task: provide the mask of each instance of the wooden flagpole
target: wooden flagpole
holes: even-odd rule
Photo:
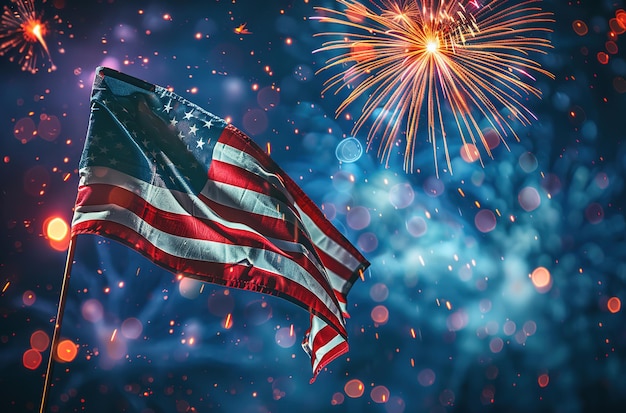
[[[48,395],[54,364],[54,353],[58,344],[60,333],[62,320],[64,312],[67,294],[70,278],[71,269],[73,261],[75,246],[75,241],[74,237],[71,237],[69,242],[66,263],[64,272],[56,318],[50,348],[49,356],[45,376],[42,398],[39,413],[45,413],[47,403]]]

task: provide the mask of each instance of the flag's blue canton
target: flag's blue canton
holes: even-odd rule
[[[214,147],[226,124],[223,120],[209,113],[181,97],[159,86],[154,86],[154,91],[132,86],[110,76],[104,76],[92,96],[92,109],[87,142],[81,158],[80,167],[93,166],[103,166],[117,170],[157,186],[198,194],[205,185]]]

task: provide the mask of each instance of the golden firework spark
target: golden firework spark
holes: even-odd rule
[[[28,71],[35,74],[38,71],[37,60],[39,56],[46,58],[49,63],[48,72],[57,69],[52,61],[51,56],[45,38],[48,32],[47,24],[43,19],[43,15],[35,10],[34,4],[32,0],[11,0],[13,7],[5,5],[4,9],[0,22],[0,56],[10,53],[14,54],[8,59],[11,61],[17,60],[24,71]]]
[[[393,148],[403,135],[406,142],[404,153],[404,170],[411,173],[414,169],[416,134],[426,127],[428,139],[432,144],[436,170],[438,175],[437,149],[439,144],[443,145],[448,169],[452,172],[447,140],[447,120],[453,121],[466,150],[480,142],[488,155],[492,156],[486,137],[487,125],[497,133],[499,139],[506,145],[505,137],[511,135],[519,139],[510,121],[527,125],[536,118],[522,101],[530,95],[541,97],[541,91],[527,82],[535,80],[532,73],[555,77],[532,59],[532,55],[545,54],[551,46],[546,25],[553,23],[552,13],[544,11],[539,7],[540,0],[511,1],[493,0],[483,4],[478,0],[449,1],[441,0],[371,0],[372,8],[356,0],[337,0],[343,11],[317,6],[318,15],[313,18],[338,27],[340,31],[318,33],[317,35],[334,37],[315,52],[338,52],[320,71],[339,68],[340,72],[326,80],[323,94],[332,89],[336,94],[348,88],[349,94],[336,110],[338,115],[362,98],[366,101],[351,133],[356,134],[371,117],[373,122],[367,136],[368,149],[374,140],[380,139],[378,155],[387,165]],[[467,152],[469,157],[477,155]]]

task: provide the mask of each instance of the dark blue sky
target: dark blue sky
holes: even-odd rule
[[[323,40],[312,35],[323,30],[319,22],[308,20],[316,6],[337,7],[334,1],[52,1],[35,3],[49,25],[48,44],[56,69],[49,74],[47,57],[40,55],[37,74],[23,72],[10,55],[0,56],[2,79],[0,123],[0,287],[0,412],[38,412],[48,351],[33,370],[23,365],[36,331],[51,335],[67,253],[53,249],[45,231],[45,221],[56,216],[70,222],[78,183],[77,170],[89,116],[89,98],[94,69],[102,64],[168,88],[237,126],[252,137],[293,178],[373,264],[349,294],[349,354],[333,362],[310,386],[310,360],[298,345],[308,325],[308,313],[286,301],[251,293],[180,281],[130,250],[104,238],[83,236],[78,239],[62,334],[80,348],[73,363],[56,363],[49,405],[61,412],[311,412],[564,412],[618,411],[624,405],[626,349],[625,311],[614,304],[626,300],[624,185],[626,158],[626,81],[625,34],[611,34],[610,21],[624,5],[622,1],[543,1],[541,6],[553,12],[556,22],[550,35],[554,49],[537,59],[557,77],[536,79],[544,97],[526,102],[539,119],[530,126],[515,126],[521,142],[509,141],[509,152],[501,144],[483,166],[461,160],[460,143],[449,136],[455,174],[435,176],[430,143],[419,143],[415,159],[421,172],[408,175],[402,170],[401,149],[386,169],[371,150],[352,163],[339,162],[335,147],[350,134],[353,122],[333,114],[344,95],[321,97],[325,75],[314,75],[329,55],[313,54]],[[587,25],[588,33],[579,36],[572,26],[578,19]],[[540,275],[549,272],[549,285],[542,289]],[[598,61],[600,51],[608,54],[608,64]],[[365,132],[354,137],[365,145]],[[27,360],[37,361],[31,350]]]

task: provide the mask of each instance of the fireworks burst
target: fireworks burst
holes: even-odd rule
[[[448,169],[452,172],[446,127],[447,119],[453,120],[469,158],[482,158],[476,144],[480,142],[488,156],[492,157],[490,145],[486,137],[491,130],[495,131],[499,140],[506,145],[505,137],[512,135],[519,140],[511,121],[527,125],[536,117],[521,101],[531,95],[541,97],[541,91],[527,82],[535,80],[532,73],[555,77],[530,57],[535,54],[545,54],[551,46],[546,34],[552,31],[545,26],[554,21],[550,12],[543,11],[538,5],[541,0],[512,1],[494,0],[482,6],[478,0],[451,1],[441,0],[379,0],[372,9],[356,0],[336,0],[344,8],[343,12],[319,6],[316,10],[321,14],[313,19],[341,27],[340,32],[323,32],[316,35],[336,37],[314,52],[340,52],[337,56],[329,59],[320,71],[337,68],[342,70],[326,81],[323,93],[333,89],[337,95],[343,88],[351,91],[337,109],[337,116],[362,97],[366,99],[352,133],[356,135],[370,117],[374,120],[367,136],[368,150],[375,139],[380,139],[378,155],[387,165],[393,148],[403,135],[406,142],[404,153],[404,170],[413,172],[416,137],[424,121],[434,153],[435,169],[438,173],[437,151],[440,143],[444,150]]]
[[[46,58],[50,65],[47,71],[54,71],[56,68],[52,61],[51,56],[45,38],[48,32],[48,28],[47,24],[43,19],[43,14],[36,11],[33,1],[29,0],[11,0],[14,7],[5,5],[4,9],[0,22],[0,57],[8,53],[14,53],[8,60],[12,61],[16,60],[21,65],[22,70],[34,73],[38,72],[37,61],[39,56]]]

